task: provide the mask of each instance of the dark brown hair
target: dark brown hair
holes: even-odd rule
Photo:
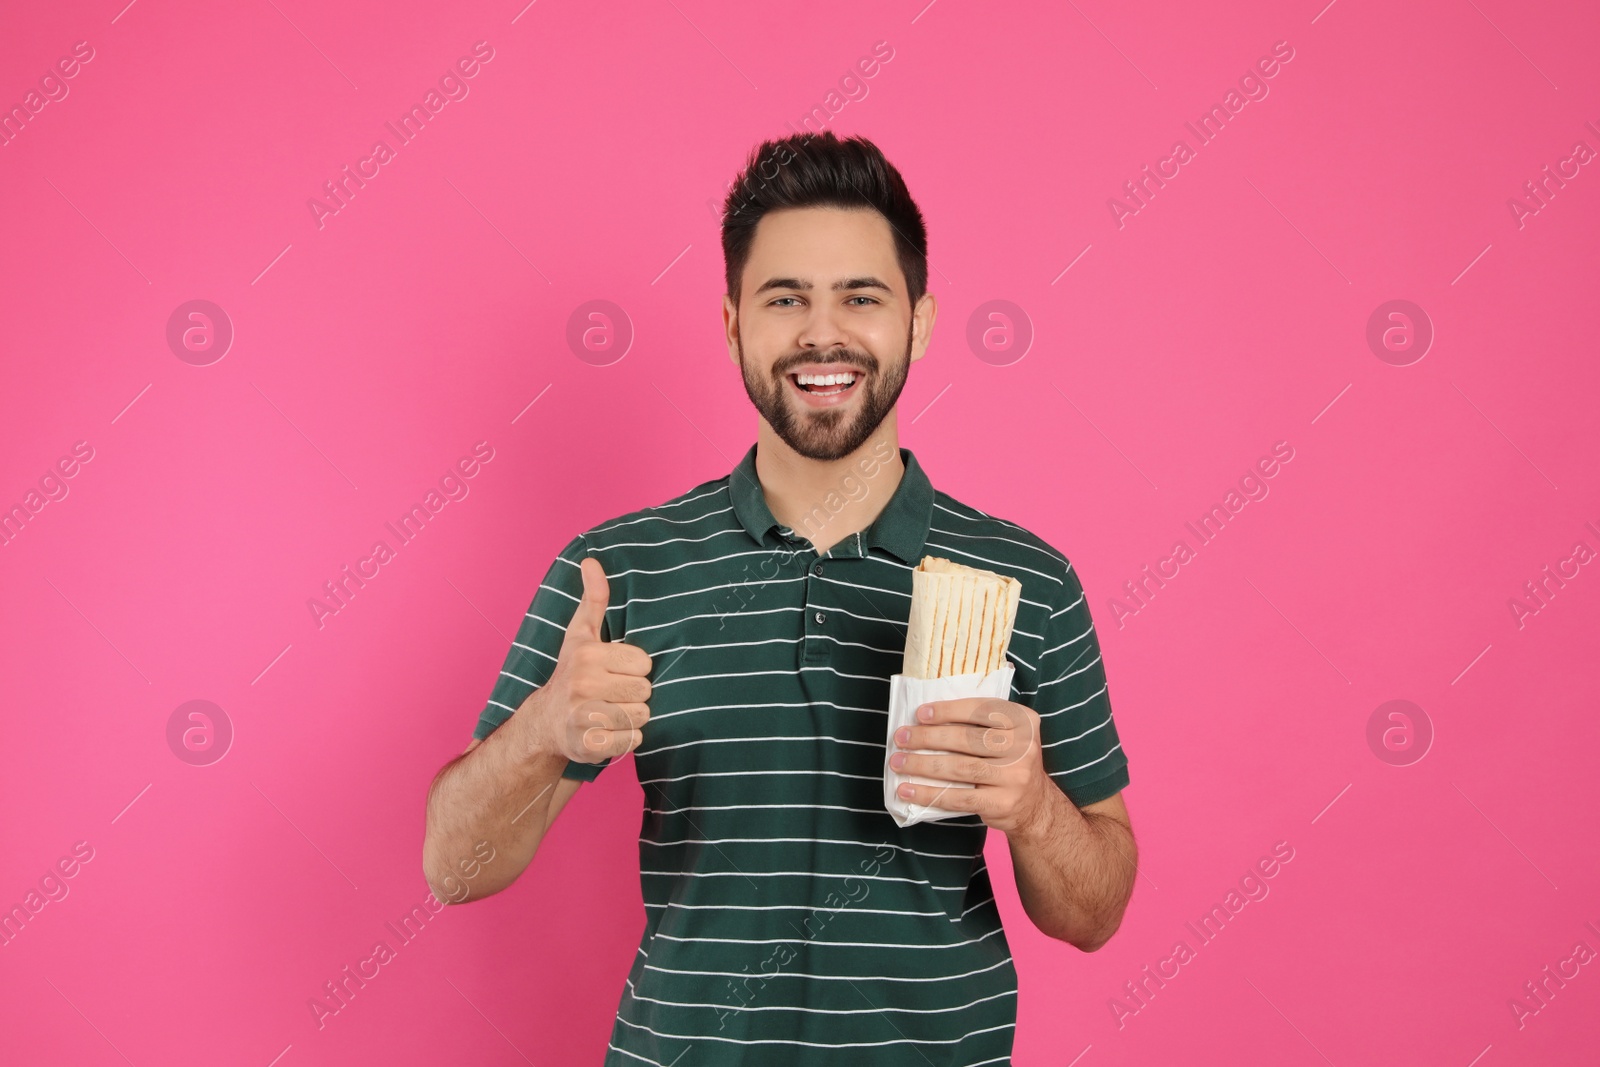
[[[752,151],[747,162],[728,192],[722,215],[722,237],[727,293],[738,308],[743,273],[760,219],[772,210],[818,206],[875,209],[889,222],[894,238],[897,257],[913,308],[927,288],[927,247],[924,221],[901,176],[876,145],[862,137],[837,138],[831,130],[766,141]]]

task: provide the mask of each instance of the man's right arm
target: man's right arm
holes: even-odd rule
[[[610,590],[600,561],[585,554],[575,566],[579,572],[581,596],[558,592],[552,600],[577,601],[566,617],[546,606],[539,619],[560,630],[556,618],[568,618],[554,655],[532,649],[555,665],[537,670],[527,684],[537,684],[508,717],[497,716],[486,738],[476,740],[437,774],[427,794],[423,873],[438,900],[455,903],[478,899],[506,888],[527,868],[554,818],[581,782],[562,776],[570,761],[594,763],[630,752],[642,741],[642,728],[649,716],[651,657],[638,646],[600,639]]]
[[[444,766],[435,778],[427,800],[427,831],[424,850],[424,873],[437,899],[455,904],[481,898],[505,889],[527,868],[558,813],[582,783],[562,775],[569,761],[565,756],[545,750],[526,737],[526,727],[538,689],[518,713],[485,739],[472,739],[463,754]]]

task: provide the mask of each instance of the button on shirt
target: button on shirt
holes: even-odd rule
[[[914,569],[925,553],[1016,577],[1023,586],[1008,657],[1016,669],[1010,698],[1039,712],[1045,771],[1078,807],[1107,798],[1129,784],[1127,762],[1113,720],[1098,640],[1078,576],[1064,555],[1022,527],[971,508],[934,489],[910,449],[900,448],[903,477],[874,524],[818,554],[809,539],[774,519],[757,478],[753,445],[733,472],[661,504],[602,523],[569,541],[539,586],[473,735],[486,738],[549,676],[583,587],[578,562],[587,554],[602,562],[611,586],[603,636],[637,645],[652,656],[651,715],[633,759],[645,798],[639,850],[645,929],[623,989],[605,1064],[840,1064],[970,1067],[1010,1063],[1018,982],[983,856],[987,826],[974,814],[899,828],[883,804],[889,677],[901,671]],[[816,504],[801,525],[815,528],[884,471],[887,444]],[[569,763],[562,776],[593,781],[606,763]]]

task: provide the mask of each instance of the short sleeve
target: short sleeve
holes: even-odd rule
[[[1086,597],[1074,568],[1067,562],[1061,586],[1055,587],[1049,616],[1044,627],[1038,663],[1029,683],[1038,687],[1032,692],[1018,688],[1019,701],[1032,707],[1039,715],[1045,770],[1078,808],[1113,796],[1129,784],[1128,763],[1114,723],[1101,651]]]
[[[589,551],[581,533],[565,546],[551,564],[526,613],[473,732],[473,738],[485,739],[510,717],[533,690],[547,681],[555,666],[567,626],[582,596],[581,560]],[[609,762],[609,758],[597,764],[569,761],[561,777],[592,782]],[[602,625],[602,638],[609,627]]]

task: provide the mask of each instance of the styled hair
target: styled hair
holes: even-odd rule
[[[839,140],[832,131],[798,133],[782,140],[769,140],[756,147],[728,192],[723,209],[721,234],[728,296],[739,306],[742,278],[760,218],[772,210],[818,206],[876,210],[889,222],[898,260],[913,308],[927,289],[927,245],[924,221],[900,174],[875,144],[859,135]]]

